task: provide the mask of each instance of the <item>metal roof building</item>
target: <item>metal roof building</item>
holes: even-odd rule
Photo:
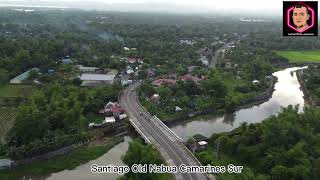
[[[114,74],[89,74],[85,73],[80,76],[80,80],[81,80],[84,82],[80,85],[83,86],[89,86],[106,85],[110,84],[109,85],[113,84],[114,79],[116,75]]]
[[[22,82],[23,81],[28,79],[31,71],[33,70],[38,71],[40,70],[37,68],[33,68],[21,74],[10,80],[10,83],[13,84],[21,84]]]

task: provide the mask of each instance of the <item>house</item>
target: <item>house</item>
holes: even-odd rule
[[[9,159],[0,159],[0,169],[7,169],[11,168],[11,167],[14,162],[15,161],[13,161]]]
[[[195,42],[190,40],[180,40],[180,44],[184,44],[191,45],[195,44]]]
[[[200,141],[197,143],[201,146],[204,146],[208,144],[206,141]]]
[[[38,68],[33,68],[21,74],[10,80],[10,83],[13,84],[20,84],[24,81],[28,79],[30,75],[30,73],[33,69],[35,71],[39,71],[39,70]]]
[[[133,69],[129,64],[126,68],[126,70],[133,70]]]
[[[66,56],[66,57],[62,59],[62,63],[65,64],[71,64],[72,62],[72,61],[69,56]]]
[[[116,121],[114,117],[105,117],[105,118],[104,122],[107,123],[115,123],[115,121]]]
[[[266,76],[266,80],[272,80],[274,78],[271,76]]]
[[[207,57],[202,55],[201,55],[199,59],[202,63],[203,66],[208,66],[209,65],[209,61]]]
[[[131,64],[134,64],[138,62],[140,60],[136,58],[127,58],[127,62]]]
[[[209,48],[205,47],[206,48],[202,48],[197,51],[197,53],[198,53],[203,56],[207,56],[209,53]]]
[[[134,71],[130,69],[125,72],[129,75],[130,75],[134,73]]]
[[[167,85],[172,86],[176,85],[176,80],[174,79],[158,79],[152,82],[152,84],[156,86]]]
[[[253,80],[252,83],[255,84],[255,85],[261,83],[257,80]]]
[[[156,75],[155,70],[154,68],[151,68],[147,69],[147,75],[148,77],[152,77]]]
[[[225,64],[225,68],[229,68],[228,69],[232,68],[232,63],[230,62],[226,62]]]
[[[112,112],[114,118],[119,118],[120,114],[123,113],[124,113],[124,111],[120,106],[116,104],[117,105],[115,105],[110,108],[110,112]]]
[[[89,74],[87,73],[81,74],[80,79],[81,80],[83,81],[81,85],[82,86],[90,87],[91,86],[105,85],[109,85],[113,84],[116,74],[112,73],[114,72],[110,72],[107,74]]]
[[[52,74],[56,71],[53,69],[48,69],[47,72],[48,74]]]
[[[124,86],[130,84],[134,83],[133,82],[133,80],[126,78],[122,78],[121,80],[121,84]]]
[[[189,66],[188,69],[189,74],[190,73],[194,71],[198,66]]]
[[[181,112],[182,110],[180,107],[176,106],[175,107],[175,111],[177,112]]]
[[[120,121],[121,120],[127,117],[127,115],[125,114],[120,114],[119,117]]]
[[[205,141],[200,141],[198,142],[198,146],[197,150],[200,150],[206,148],[208,145],[209,144]]]
[[[119,118],[121,114],[123,114],[125,112],[124,109],[122,109],[120,105],[118,104],[120,103],[114,102],[116,103],[110,102],[108,102],[104,107],[104,108],[105,109],[98,111],[101,112],[108,116],[113,116],[115,118]]]
[[[178,79],[182,81],[192,81],[197,83],[198,82],[202,80],[202,79],[195,76],[193,76],[190,74],[186,74],[184,75],[179,77]]]
[[[130,48],[126,47],[124,47],[125,52],[126,51],[130,51]]]
[[[150,98],[150,100],[155,101],[161,100],[160,99],[160,95],[158,94],[153,94]]]
[[[99,123],[89,123],[88,127],[90,128],[99,127],[100,127],[106,124],[111,123],[115,123],[116,121],[114,117],[105,117],[105,120],[103,122]]]

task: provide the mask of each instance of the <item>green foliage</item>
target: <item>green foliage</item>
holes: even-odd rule
[[[123,162],[129,166],[130,167],[134,164],[155,164],[159,165],[164,163],[159,152],[154,149],[153,149],[151,145],[143,145],[141,141],[137,140],[132,140],[134,141],[130,142],[129,148],[127,152],[122,158]],[[147,180],[151,179],[154,180],[171,179],[171,177],[165,174],[149,173],[134,173],[130,171],[129,173],[128,173],[123,177],[120,179],[136,179]]]
[[[307,90],[311,92],[313,97],[315,97],[316,101],[319,101],[320,97],[320,86],[319,88],[320,82],[320,66],[316,65],[310,65],[308,68],[303,70],[303,79],[306,86]]]
[[[319,152],[320,143],[319,139],[320,135],[320,123],[318,120],[320,116],[320,109],[307,108],[304,113],[299,114],[297,108],[290,106],[282,110],[283,112],[266,120],[261,123],[247,125],[243,124],[238,128],[231,132],[212,136],[210,139],[210,148],[200,154],[200,161],[206,163],[213,162],[217,159],[209,154],[215,152],[216,144],[219,140],[220,144],[220,151],[222,159],[226,158],[244,165],[245,167],[249,167],[259,175],[271,175],[266,179],[304,179],[308,180],[317,179],[319,175],[319,162],[320,150]]]
[[[7,83],[9,80],[9,76],[10,78],[9,73],[6,69],[2,69],[1,67],[0,72],[0,86]]]
[[[252,61],[250,61],[247,63],[243,64],[241,69],[242,71],[242,73],[241,73],[244,77],[245,78],[252,81],[253,80],[264,80],[267,75],[271,75],[273,71],[273,69],[272,65],[268,62],[262,60],[256,59]]]
[[[109,101],[116,101],[121,87],[113,86],[99,87],[91,89],[80,88],[72,85],[63,86],[59,84],[50,84],[42,90],[38,90],[34,92],[29,103],[19,106],[16,120],[14,125],[7,135],[7,142],[13,149],[17,148],[18,155],[13,152],[11,154],[14,158],[18,158],[35,155],[65,145],[82,140],[84,139],[75,137],[83,137],[82,131],[83,133],[87,128],[88,121],[85,117],[86,113],[96,113],[103,105]],[[58,138],[61,137],[69,137],[69,135],[75,138]]]
[[[210,74],[210,75],[209,79],[201,82],[201,87],[203,92],[208,95],[217,98],[223,98],[227,95],[228,91],[228,90],[226,86],[221,79],[217,78],[216,79],[216,74]]]
[[[25,98],[31,96],[33,91],[35,88],[34,86],[28,85],[13,85],[7,84],[3,86],[0,86],[0,97],[4,97],[13,98],[20,97]]]

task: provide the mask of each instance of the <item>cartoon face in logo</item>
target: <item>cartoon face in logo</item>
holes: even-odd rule
[[[287,14],[288,20],[287,18],[287,23],[289,27],[301,33],[314,26],[314,10],[306,5],[302,3],[295,4],[292,8],[288,9]],[[291,24],[290,17],[292,13],[292,16],[293,24]],[[311,16],[311,23],[309,26],[308,21],[310,18]]]

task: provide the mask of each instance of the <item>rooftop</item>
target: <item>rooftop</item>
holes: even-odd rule
[[[112,74],[89,74],[85,73],[81,75],[80,78],[83,81],[110,81],[114,79],[116,75]]]
[[[26,80],[29,76],[30,72],[33,70],[39,71],[39,69],[37,68],[33,68],[19,75],[12,79],[13,80],[17,80],[21,81]]]
[[[199,141],[198,144],[201,146],[209,144],[205,141]]]

